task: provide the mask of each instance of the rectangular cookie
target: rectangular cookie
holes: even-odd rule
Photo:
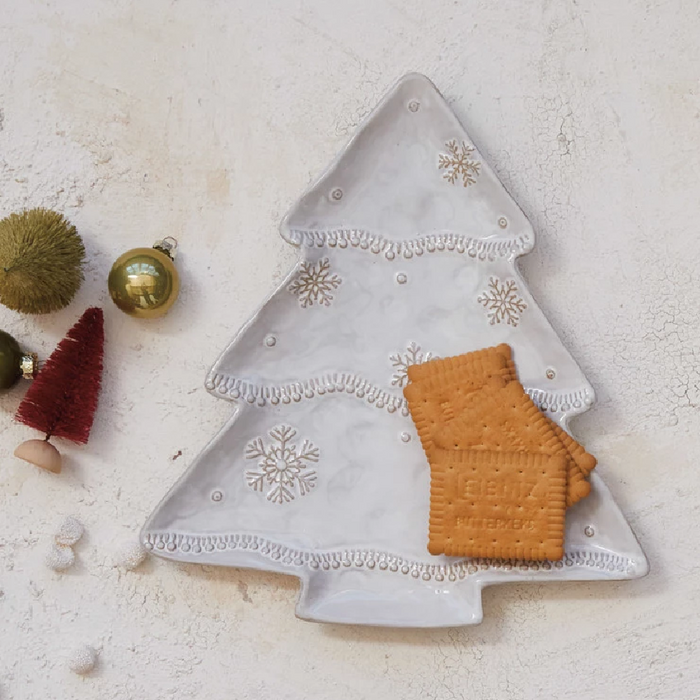
[[[429,540],[428,548],[431,554],[444,554],[450,556],[537,560],[560,560],[563,556],[564,529],[565,523],[566,457],[564,452],[556,455],[469,450],[455,451],[435,448],[431,454],[431,478]]]
[[[406,399],[424,449],[427,453],[433,445],[432,436],[433,431],[455,416],[457,412],[474,400],[470,395],[481,388],[487,383],[503,386],[512,373],[508,363],[511,357],[509,345],[502,345],[459,356],[431,361],[420,365],[413,365],[408,368],[408,375],[411,382],[402,390]]]

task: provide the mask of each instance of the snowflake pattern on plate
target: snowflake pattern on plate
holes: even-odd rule
[[[421,347],[412,341],[408,346],[405,353],[397,353],[390,356],[390,360],[394,369],[394,373],[392,377],[392,385],[402,387],[408,383],[408,366],[422,363],[434,358],[430,352],[424,353]]]
[[[298,273],[289,286],[289,292],[298,296],[301,307],[306,308],[316,303],[320,305],[330,306],[333,296],[331,292],[339,287],[342,282],[341,278],[330,272],[330,261],[325,257],[316,263],[303,262]]]
[[[514,280],[508,280],[504,282],[492,276],[489,281],[489,288],[476,299],[488,310],[488,317],[491,325],[505,323],[514,327],[518,325],[522,313],[527,307],[525,301],[521,298],[516,284]]]
[[[280,504],[292,501],[296,495],[302,496],[307,495],[316,484],[317,474],[315,470],[309,469],[310,464],[319,462],[320,452],[308,439],[300,446],[292,441],[298,432],[292,427],[281,425],[273,428],[268,432],[273,441],[267,443],[259,436],[246,445],[245,458],[251,460],[259,460],[257,470],[250,470],[245,473],[246,480],[249,487],[260,493],[267,489],[266,498],[271,502]]]
[[[459,143],[453,139],[445,144],[448,154],[439,154],[438,166],[440,170],[446,170],[442,177],[452,184],[455,184],[460,178],[464,187],[475,184],[476,180],[480,173],[481,162],[472,159],[472,155],[475,149],[464,142]]]

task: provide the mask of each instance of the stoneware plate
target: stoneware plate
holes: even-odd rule
[[[394,626],[452,626],[478,623],[482,618],[481,591],[484,586],[506,582],[634,579],[648,572],[647,560],[627,522],[598,474],[606,470],[602,463],[591,477],[592,495],[568,510],[564,560],[539,562],[460,559],[428,554],[429,468],[402,395],[408,365],[504,343],[512,346],[520,380],[539,407],[566,429],[570,418],[592,407],[595,393],[533,299],[517,269],[517,258],[533,249],[534,235],[531,225],[494,174],[432,83],[421,75],[407,75],[392,88],[329,169],[299,200],[281,225],[282,237],[299,250],[299,263],[222,354],[205,380],[211,394],[234,403],[233,416],[156,508],[142,532],[143,544],[157,555],[177,561],[262,569],[293,575],[302,580],[296,615],[314,621]]]

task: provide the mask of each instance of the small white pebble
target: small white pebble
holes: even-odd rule
[[[97,654],[94,648],[88,645],[84,645],[73,650],[68,657],[68,665],[71,671],[77,674],[82,675],[88,674],[95,666],[97,659]]]
[[[64,520],[55,535],[56,544],[72,546],[78,542],[84,533],[84,527],[81,522],[74,517],[68,515]]]
[[[118,550],[115,557],[115,565],[130,571],[135,569],[144,561],[147,556],[147,552],[138,541],[130,541],[123,544]]]
[[[46,555],[45,560],[46,565],[51,569],[55,571],[64,571],[73,565],[75,560],[74,552],[70,546],[55,544],[51,546]]]

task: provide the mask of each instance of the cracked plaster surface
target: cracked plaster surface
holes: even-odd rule
[[[699,197],[700,155],[699,18],[695,2],[581,0],[498,3],[437,0],[271,3],[165,1],[6,0],[0,33],[0,215],[27,206],[49,206],[65,212],[78,226],[90,254],[85,284],[70,308],[45,318],[25,318],[0,307],[0,326],[45,357],[88,304],[107,308],[105,390],[88,447],[65,446],[66,468],[60,478],[38,472],[13,458],[12,451],[30,433],[10,420],[24,389],[2,395],[0,456],[0,698],[290,698],[543,698],[694,698],[700,696],[697,656],[700,589],[696,551],[700,383]],[[389,85],[408,70],[419,70],[436,81],[480,149],[533,222],[539,240],[521,267],[531,290],[597,390],[598,404],[574,425],[643,543],[653,567],[648,578],[632,583],[507,586],[485,591],[483,625],[462,630],[404,631],[317,626],[293,618],[296,580],[266,574],[150,561],[133,573],[113,568],[113,555],[228,416],[229,407],[208,397],[202,386],[206,370],[233,333],[286,273],[296,256],[275,232],[287,207],[335,154]],[[166,319],[142,325],[110,309],[105,282],[111,262],[126,249],[149,244],[167,234],[181,241],[182,297]],[[86,524],[87,534],[76,548],[77,564],[65,575],[48,571],[41,560],[55,524],[70,512]],[[63,655],[80,643],[99,649],[99,667],[84,679],[67,672]]]

